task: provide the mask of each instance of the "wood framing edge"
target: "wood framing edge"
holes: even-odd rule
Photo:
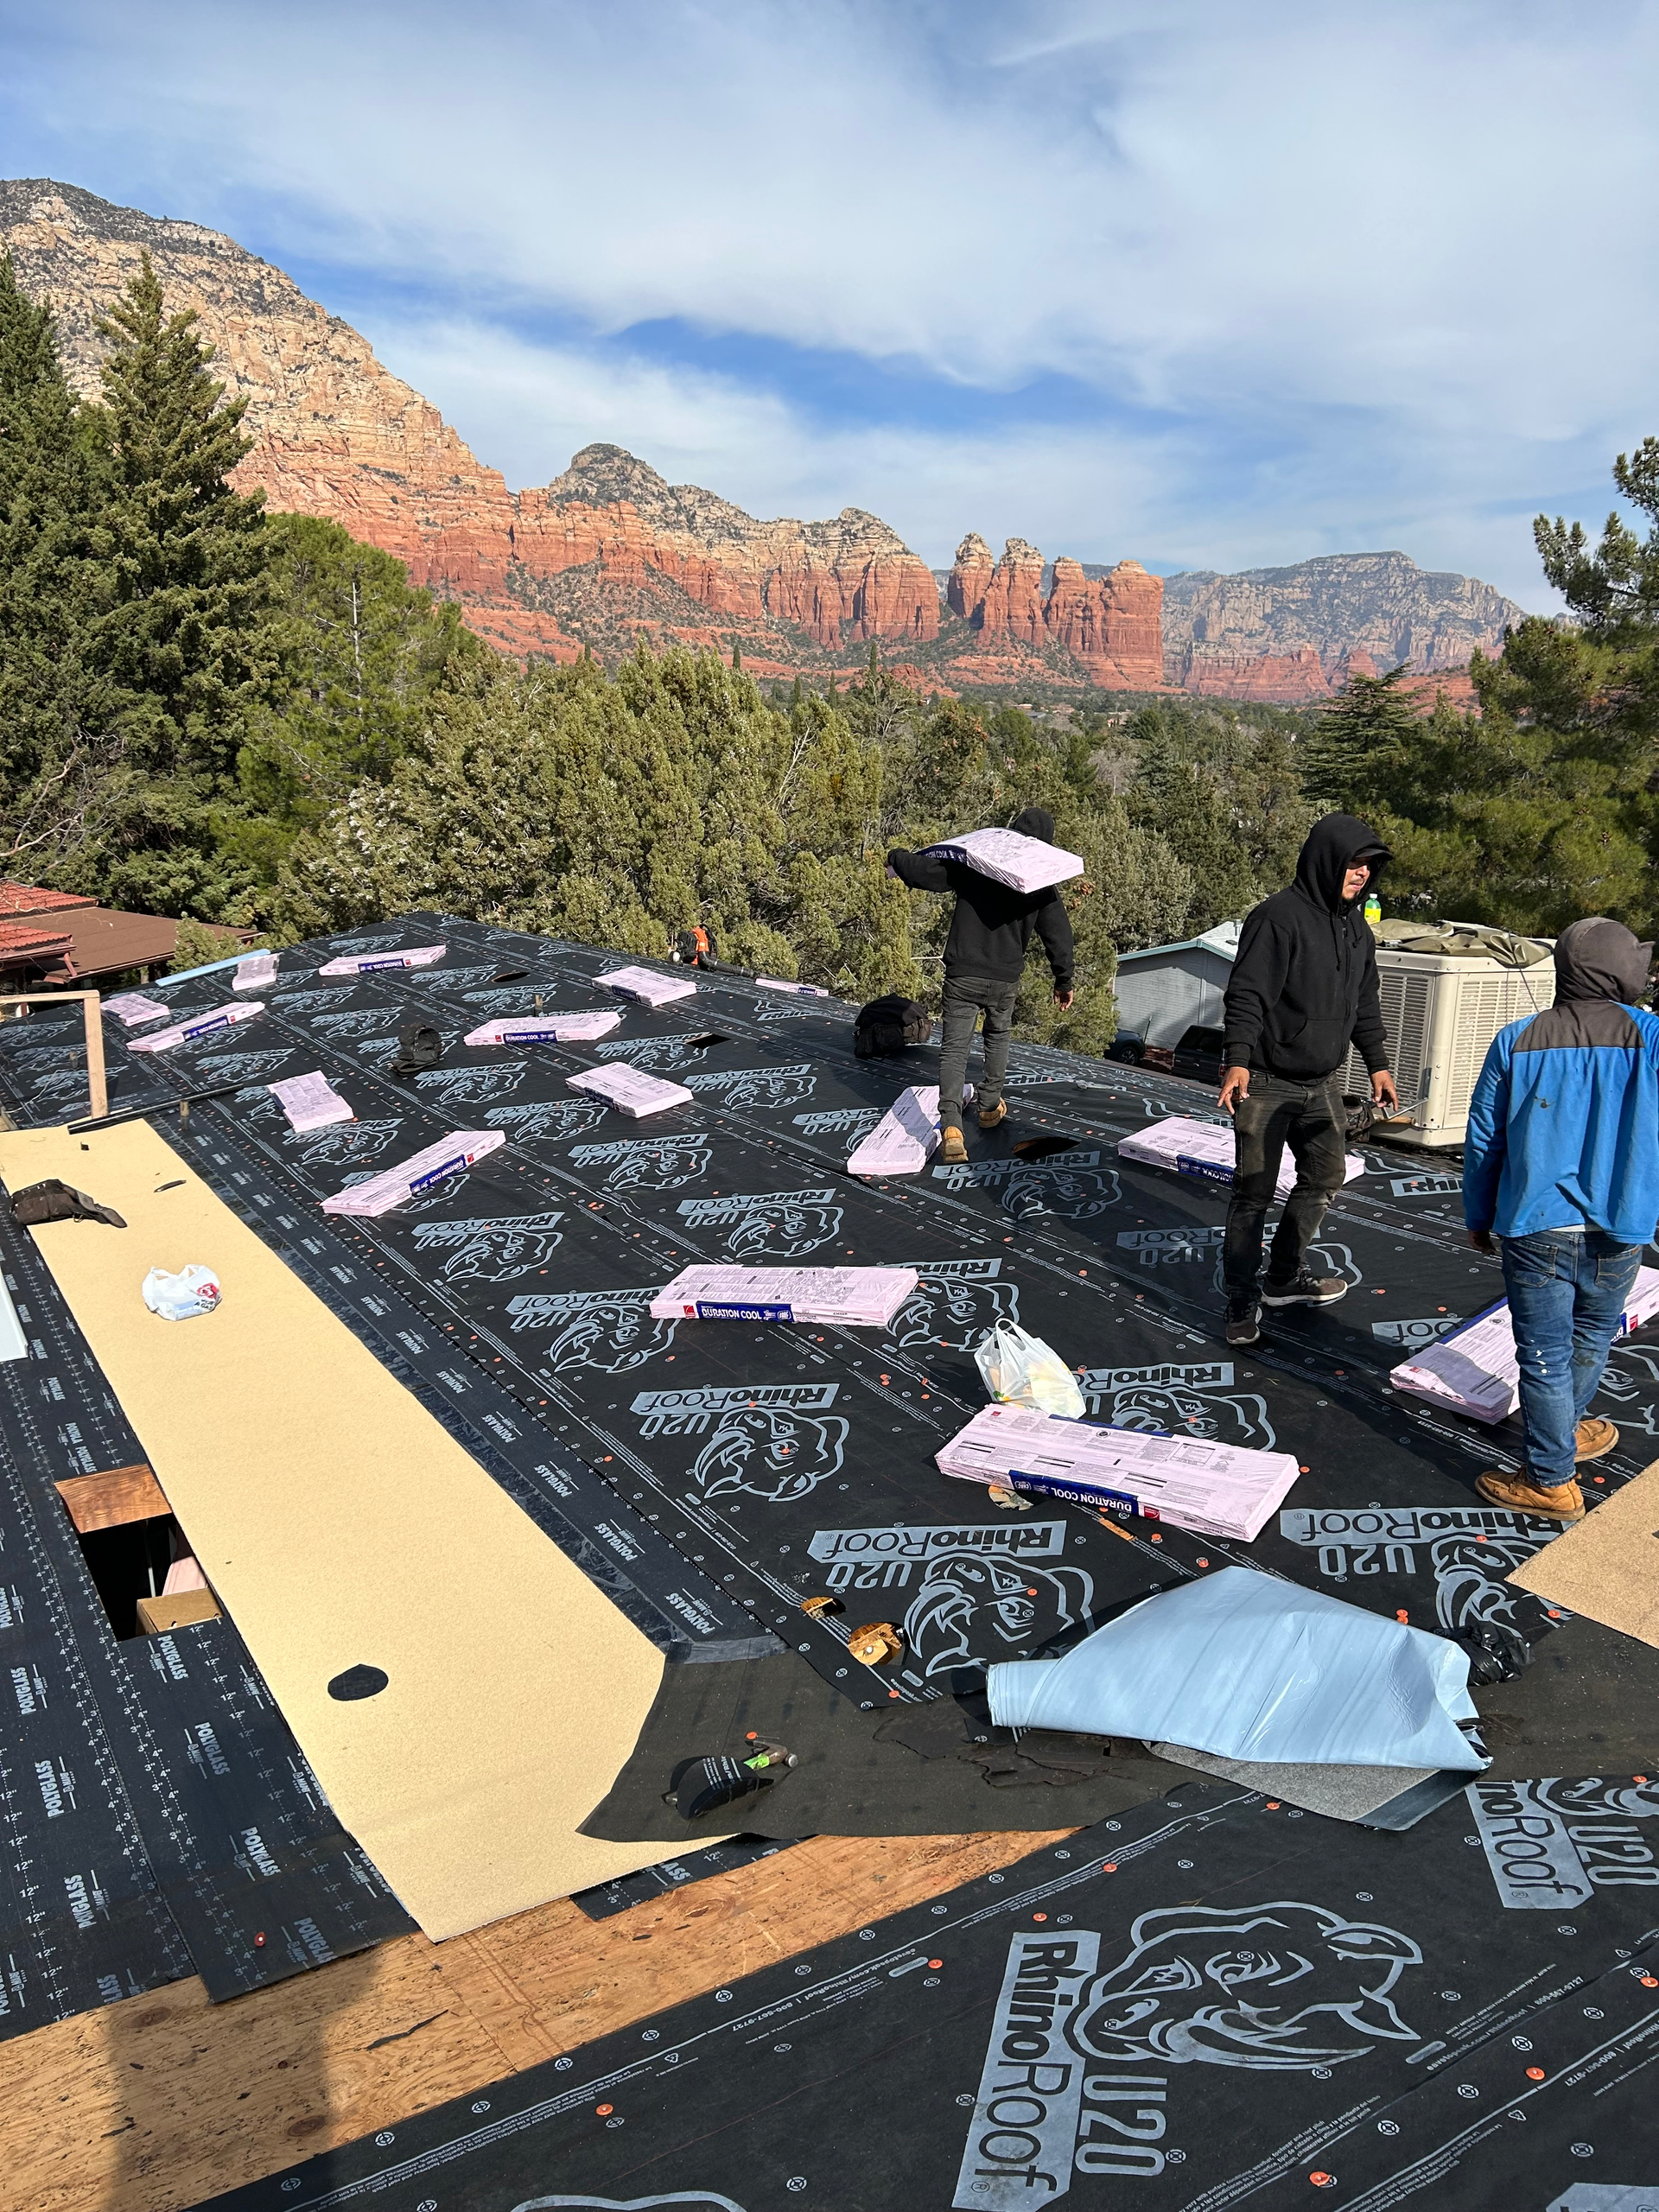
[[[90,1117],[101,1119],[108,1114],[108,1104],[101,1009],[101,995],[97,990],[25,994],[0,991],[0,1005],[60,1005],[74,999],[82,1001],[87,1065]]]

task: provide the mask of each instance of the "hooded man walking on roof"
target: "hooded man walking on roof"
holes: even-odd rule
[[[1258,905],[1245,919],[1224,1001],[1224,1074],[1218,1103],[1235,1119],[1236,1164],[1224,1245],[1227,1344],[1244,1347],[1260,1339],[1260,1307],[1332,1304],[1347,1292],[1341,1278],[1314,1276],[1304,1259],[1345,1173],[1346,1112],[1338,1075],[1351,1044],[1358,1049],[1370,1074],[1373,1099],[1392,1113],[1399,1109],[1380,1009],[1374,942],[1360,904],[1391,856],[1365,822],[1347,814],[1332,814],[1315,823],[1302,849],[1293,885]],[[1259,1289],[1264,1224],[1287,1143],[1299,1171],[1274,1237],[1266,1282]]]
[[[1465,1154],[1464,1206],[1471,1243],[1484,1253],[1499,1246],[1516,1348],[1525,1465],[1520,1476],[1488,1471],[1476,1486],[1491,1503],[1565,1522],[1579,1521],[1585,1510],[1574,1466],[1612,1451],[1619,1433],[1611,1421],[1586,1418],[1659,1212],[1659,1018],[1634,1003],[1646,994],[1653,947],[1611,918],[1588,918],[1570,925],[1555,944],[1556,996],[1552,1007],[1502,1030],[1491,1046],[1470,1105]]]
[[[934,893],[955,892],[957,899],[945,948],[940,1084],[941,1160],[959,1164],[968,1158],[963,1135],[963,1096],[969,1052],[976,1020],[983,1014],[984,1063],[977,1097],[979,1125],[987,1131],[998,1126],[1007,1116],[1003,1095],[1015,1001],[1033,931],[1040,935],[1054,977],[1054,998],[1063,1009],[1072,1002],[1074,948],[1070,918],[1057,887],[1027,894],[954,861],[897,849],[888,854],[889,870],[912,887]],[[1053,843],[1055,823],[1047,810],[1031,806],[1015,816],[1009,827],[1018,834]]]

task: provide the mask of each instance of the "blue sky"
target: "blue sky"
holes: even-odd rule
[[[1482,575],[1529,606],[1545,606],[1529,526],[1539,508],[1601,520],[1611,456],[1659,428],[1659,0],[1405,0],[1239,5],[1237,0],[802,0],[802,4],[427,4],[59,0],[50,11],[1,0],[0,174],[54,176],[129,205],[223,228],[354,324],[513,485],[546,481],[589,439],[610,439],[763,515],[871,508],[938,566],[968,529],[1090,559],[1235,569],[1334,551],[1400,547],[1426,565]]]

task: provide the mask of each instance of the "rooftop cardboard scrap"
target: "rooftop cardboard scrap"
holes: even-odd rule
[[[92,1179],[132,1225],[118,1254],[70,1221],[34,1232],[82,1332],[131,1421],[175,1513],[339,1814],[429,1936],[447,1936],[652,1862],[661,1843],[602,1844],[575,1832],[629,1755],[662,1676],[662,1656],[359,1340],[149,1128],[136,1122],[90,1136],[92,1157],[60,1128],[0,1136],[0,1175],[10,1187],[55,1174]],[[223,1306],[188,1329],[164,1326],[144,1310],[137,1288],[147,1263],[193,1253],[210,1256],[225,1288]],[[328,1695],[329,1680],[364,1662],[385,1670],[390,1685],[377,1696],[344,1703]]]
[[[1549,1602],[1659,1649],[1659,1461],[1656,1461],[1621,1490],[1612,1491],[1586,1517],[1538,1551],[1506,1579]]]

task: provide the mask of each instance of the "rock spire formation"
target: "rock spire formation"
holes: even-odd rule
[[[306,296],[286,274],[213,230],[117,207],[72,185],[28,179],[0,182],[0,250],[10,251],[23,289],[53,302],[67,372],[79,391],[95,397],[102,349],[95,327],[149,251],[171,308],[194,308],[226,385],[248,402],[244,425],[254,445],[237,474],[240,488],[264,486],[271,507],[327,517],[405,561],[414,580],[459,601],[471,626],[503,649],[574,660],[585,643],[613,660],[644,631],[654,644],[741,645],[746,666],[766,677],[858,665],[871,642],[925,686],[1054,685],[1144,691],[1172,687],[1240,698],[1303,702],[1329,696],[1352,666],[1458,668],[1475,645],[1491,651],[1522,610],[1474,579],[1424,574],[1402,553],[1338,556],[1230,577],[1204,572],[1162,581],[1130,559],[1107,569],[1009,539],[999,560],[976,533],[963,537],[948,578],[936,576],[879,517],[849,505],[830,521],[760,520],[702,487],[672,484],[619,445],[590,443],[548,486],[516,492],[474,454],[431,404],[380,363],[362,335]]]

